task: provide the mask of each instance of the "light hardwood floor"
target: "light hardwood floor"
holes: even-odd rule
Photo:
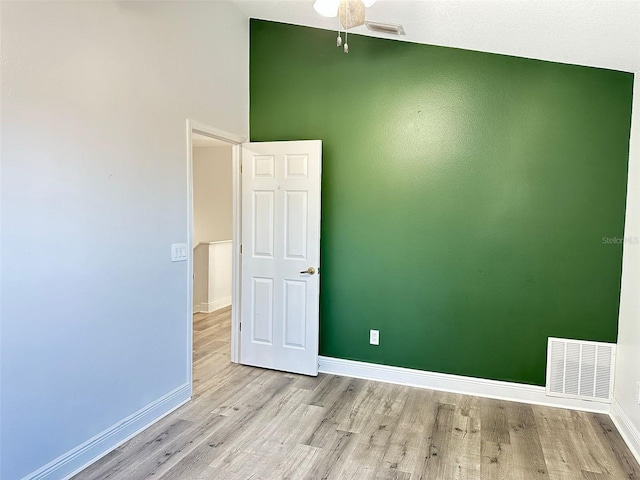
[[[492,479],[509,480],[532,479],[572,480],[640,479],[640,469],[608,416],[487,399],[321,374],[313,378],[231,364],[229,360],[230,340],[230,309],[194,316],[194,396],[192,401],[140,434],[76,476],[75,480],[94,479],[133,480],[150,478],[165,480],[225,479],[426,479],[435,480],[464,479]]]

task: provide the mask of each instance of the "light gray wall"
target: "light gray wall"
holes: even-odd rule
[[[210,242],[228,240],[232,240],[232,184],[233,177],[232,170],[232,147],[194,147],[193,152],[193,171],[194,183],[193,187],[194,205],[194,245],[203,242]]]
[[[171,263],[170,244],[187,241],[186,118],[240,135],[248,133],[248,20],[229,2],[184,2],[3,2],[1,17],[2,74],[1,191],[2,222],[1,269],[1,479],[16,479],[28,475],[173,391],[179,392],[141,419],[147,421],[188,398],[188,325],[191,299],[187,295],[187,262]],[[76,460],[59,466],[46,478],[60,478],[110,446],[109,442],[133,433],[135,425],[126,422],[116,436],[101,444],[88,444]]]
[[[640,456],[640,406],[635,399],[636,382],[640,382],[640,76],[638,71],[634,78],[634,90],[630,150],[626,217],[620,309],[614,397],[629,422],[635,444],[636,454]]]

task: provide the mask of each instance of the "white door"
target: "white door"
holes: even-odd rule
[[[240,361],[244,364],[316,376],[318,372],[320,230],[321,140],[306,141],[247,143],[242,146],[242,237],[241,344]]]

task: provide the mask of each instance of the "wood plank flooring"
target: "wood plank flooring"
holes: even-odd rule
[[[640,468],[623,442],[608,416],[480,398],[322,374],[314,378],[230,364],[230,308],[209,314],[197,314],[194,318],[194,394],[193,400],[75,476],[75,480],[95,479],[130,480],[144,479],[177,480],[293,479],[458,480],[523,480],[534,479],[567,480],[640,479]]]

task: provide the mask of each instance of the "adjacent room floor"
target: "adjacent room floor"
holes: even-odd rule
[[[322,374],[314,378],[230,364],[230,312],[228,308],[209,314],[197,314],[194,318],[194,396],[192,401],[109,454],[76,476],[75,480],[92,479],[225,479],[474,479],[584,479],[588,480],[640,478],[640,468],[607,415],[585,413],[413,388]]]

